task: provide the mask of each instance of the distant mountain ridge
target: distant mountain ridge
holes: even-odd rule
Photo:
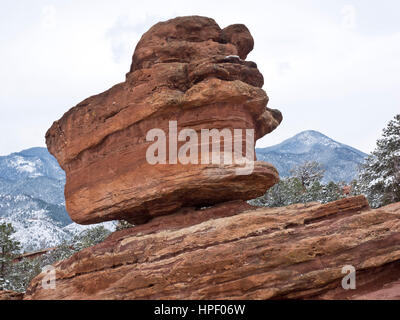
[[[281,177],[288,177],[292,168],[307,161],[318,161],[324,168],[326,172],[322,182],[327,182],[331,181],[338,182],[343,181],[348,183],[357,177],[358,165],[363,162],[367,154],[347,145],[338,142],[317,131],[311,130],[307,130],[295,135],[279,144],[269,147],[256,149],[257,159],[261,161],[267,161],[274,165],[277,169]]]
[[[65,209],[64,187],[65,183],[65,175],[55,159],[46,148],[36,147],[5,156],[0,156],[0,222],[12,223],[16,231],[14,238],[20,241],[23,251],[33,251],[58,245],[64,240],[68,240],[78,233],[94,226],[83,226],[73,223]],[[106,223],[105,227],[113,230],[113,223]]]
[[[65,174],[58,164],[55,158],[48,152],[46,148],[35,147],[5,156],[0,156],[0,193],[4,193],[17,196],[21,194],[28,195],[52,204],[60,205],[64,205],[64,196]]]

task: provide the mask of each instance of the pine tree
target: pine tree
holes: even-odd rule
[[[306,203],[311,202],[318,201],[322,198],[322,194],[324,186],[323,186],[319,180],[315,180],[315,181],[309,184],[306,188],[304,192],[302,193],[301,198],[299,202]]]
[[[0,290],[4,290],[13,289],[12,284],[13,270],[14,272],[13,264],[13,260],[17,255],[20,248],[19,242],[12,239],[12,234],[16,232],[10,223],[2,223],[0,226]]]
[[[23,259],[19,262],[13,264],[13,272],[9,276],[11,286],[9,287],[14,291],[21,292],[25,292],[29,284],[33,278],[41,272],[40,261],[40,257],[35,258],[27,258]]]
[[[102,226],[99,226],[83,231],[77,235],[72,239],[68,241],[65,241],[54,250],[51,251],[41,257],[40,262],[41,267],[48,265],[54,264],[55,262],[67,259],[73,255],[73,254],[86,248],[97,244],[105,240],[105,238],[109,236],[111,232]]]
[[[119,220],[116,226],[116,231],[124,230],[125,229],[132,228],[134,225],[124,220]]]
[[[360,174],[360,178],[361,190],[367,197],[372,207],[379,207],[391,203],[400,201],[400,113],[391,120],[383,131],[382,138],[378,140],[376,148],[361,167]]]
[[[109,236],[111,232],[103,227],[104,226],[98,226],[96,227],[82,231],[79,235],[74,238],[72,244],[75,250],[79,251],[83,249],[94,245],[99,243],[103,241]]]
[[[355,179],[350,183],[350,196],[355,196],[360,195],[364,192],[362,192],[362,188],[359,180]]]
[[[303,187],[299,179],[292,177],[287,178],[282,179],[265,193],[264,195],[256,199],[249,201],[251,205],[259,206],[278,207],[286,206],[295,203],[302,202],[302,197],[304,192]]]
[[[278,183],[271,188],[262,196],[248,202],[252,205],[274,207],[280,207],[298,203],[320,202],[323,203],[339,200],[345,196],[343,191],[344,183],[336,183],[331,181],[327,184],[323,184],[321,181],[323,177],[324,171],[318,162],[312,161],[314,162],[307,162],[294,168],[291,172],[293,176],[281,179]]]
[[[319,200],[323,203],[325,203],[335,201],[340,199],[344,197],[343,187],[345,186],[340,183],[334,183],[332,181],[322,187],[321,194]]]
[[[57,249],[53,250],[42,256],[31,259],[27,258],[15,263],[14,259],[19,255],[20,246],[18,242],[12,239],[12,234],[15,232],[11,224],[0,224],[0,290],[10,290],[24,292],[32,279],[39,274],[44,266],[53,264],[58,261],[67,259],[75,253],[88,247],[102,242],[111,232],[101,226],[82,231],[80,234],[75,236],[72,240],[63,242]]]
[[[44,255],[39,258],[39,263],[41,267],[54,264],[55,262],[67,259],[73,255],[73,254],[78,251],[75,249],[74,242],[70,241],[64,241],[54,250],[50,251]]]
[[[308,161],[304,163],[295,167],[290,171],[292,176],[298,178],[303,186],[304,190],[305,189],[311,185],[316,182],[320,182],[324,175],[325,170],[322,167],[318,162],[314,161]]]

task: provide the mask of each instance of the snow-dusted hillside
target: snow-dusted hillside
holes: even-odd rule
[[[55,158],[48,152],[46,148],[40,148],[38,147],[25,150],[18,153],[13,153],[7,156],[0,156],[0,193],[5,194],[18,195],[23,194],[32,196],[52,204],[64,204],[64,195],[65,173],[59,166]]]
[[[291,138],[286,140],[279,144],[271,147],[256,149],[257,159],[261,161],[266,161],[272,163],[278,170],[281,177],[286,177],[290,175],[290,170],[295,166],[303,163],[307,161],[316,161],[322,164],[325,170],[324,182],[334,181],[337,182],[342,181],[349,182],[357,177],[357,170],[358,164],[362,162],[367,155],[356,149],[338,142],[316,131],[311,130],[300,133]]]
[[[0,218],[2,222],[12,223],[17,232],[14,234],[14,238],[19,240],[24,251],[33,251],[52,246],[61,243],[63,239],[71,238],[69,234],[63,230],[66,218],[62,217],[64,209],[62,206],[57,207],[52,204],[53,208],[44,202],[26,195],[19,195],[17,196],[0,194]]]
[[[0,222],[12,223],[16,231],[14,238],[21,242],[22,251],[33,251],[58,245],[64,240],[68,240],[78,233],[94,226],[82,226],[72,222],[65,209],[64,191],[65,177],[64,171],[60,168],[55,158],[49,154],[46,148],[33,148],[17,153],[0,157]],[[102,224],[110,230],[116,229],[113,222]]]

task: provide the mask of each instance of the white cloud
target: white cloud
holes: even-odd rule
[[[56,25],[56,9],[54,5],[46,5],[42,7],[42,27],[45,28],[54,28]]]
[[[355,5],[344,5],[341,10],[342,18],[342,22],[341,24],[344,29],[346,29],[350,30],[355,28],[356,26],[356,10],[354,6]]]
[[[161,20],[158,18],[146,15],[145,17],[141,19],[133,18],[126,14],[124,14],[116,19],[113,25],[107,30],[106,34],[106,38],[109,39],[112,51],[114,61],[117,63],[128,62],[129,64],[136,44],[139,40],[144,31],[151,27],[154,24]]]

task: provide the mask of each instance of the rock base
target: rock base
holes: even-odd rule
[[[256,208],[240,201],[226,203],[202,210],[186,209],[172,215],[155,218],[147,224],[116,232],[102,243],[77,253],[69,259],[56,264],[56,290],[44,290],[40,287],[43,274],[34,279],[26,295],[25,299],[289,299],[392,299],[399,298],[400,264],[400,202],[372,211],[363,195],[324,204],[300,204],[279,208]],[[342,286],[342,267],[352,265],[356,271],[356,290],[345,290]]]

